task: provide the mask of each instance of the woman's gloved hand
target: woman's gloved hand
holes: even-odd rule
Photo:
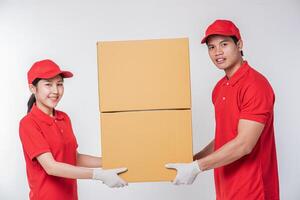
[[[101,168],[96,168],[98,169],[93,169],[93,175],[92,179],[96,180],[100,180],[105,184],[110,187],[123,187],[127,185],[129,184],[126,182],[118,176],[118,174],[123,172],[127,171],[127,168],[121,168],[109,169],[105,170]]]

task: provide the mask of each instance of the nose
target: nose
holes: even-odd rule
[[[215,49],[215,55],[217,56],[218,55],[222,55],[223,53],[223,51],[221,47],[219,46],[218,45]]]
[[[52,93],[57,94],[58,92],[58,86],[55,84],[53,84],[52,89]]]

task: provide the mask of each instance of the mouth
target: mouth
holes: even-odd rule
[[[57,96],[53,97],[49,97],[49,99],[53,101],[56,101],[60,98]]]
[[[226,59],[224,58],[218,58],[215,60],[217,64],[221,64],[225,62]]]

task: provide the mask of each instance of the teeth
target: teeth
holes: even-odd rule
[[[225,60],[224,58],[220,58],[215,61],[220,62],[221,62]]]

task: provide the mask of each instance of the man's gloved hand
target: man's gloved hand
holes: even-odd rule
[[[110,187],[123,187],[128,184],[126,182],[118,176],[118,174],[123,172],[127,171],[127,168],[122,168],[110,169],[106,170],[99,168],[95,169],[93,169],[93,175],[92,179],[96,180],[100,180],[104,182],[103,183]]]
[[[202,172],[201,169],[200,169],[197,161],[193,161],[195,162],[187,163],[169,163],[165,165],[166,168],[171,169],[175,169],[177,170],[177,174],[174,180],[173,179],[173,184],[177,185],[184,184],[192,184],[199,173]]]

